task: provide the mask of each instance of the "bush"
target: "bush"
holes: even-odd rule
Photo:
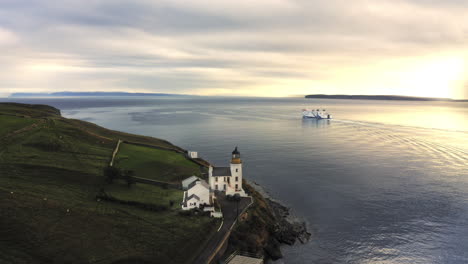
[[[108,166],[104,168],[103,173],[108,183],[112,183],[114,180],[119,178],[122,177],[122,171],[119,169],[115,167],[111,166]]]

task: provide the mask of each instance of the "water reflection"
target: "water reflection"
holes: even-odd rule
[[[60,107],[65,116],[82,119],[93,118],[93,122],[115,129],[163,138],[183,147],[200,151],[200,155],[215,164],[225,164],[232,146],[240,145],[244,156],[246,178],[259,183],[275,197],[294,208],[294,213],[306,219],[313,234],[313,240],[304,246],[286,247],[284,263],[425,263],[468,263],[468,168],[468,134],[459,130],[468,131],[468,104],[450,104],[438,102],[406,102],[282,99],[204,99],[150,100],[106,100],[102,104],[97,100],[82,101],[69,99],[29,102],[53,104]],[[312,103],[325,106],[335,116],[333,120],[302,119],[300,109]]]
[[[327,119],[323,119],[307,118],[302,118],[302,126],[303,128],[312,127],[319,128],[323,128],[331,124],[331,120]]]

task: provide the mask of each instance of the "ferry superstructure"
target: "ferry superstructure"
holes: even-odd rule
[[[303,118],[326,119],[332,119],[332,117],[325,109],[321,110],[319,109],[315,109],[309,110],[311,109],[304,109],[302,110]]]

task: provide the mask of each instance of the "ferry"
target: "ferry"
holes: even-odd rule
[[[312,109],[313,110],[308,109],[304,109],[302,110],[303,118],[326,119],[332,119],[332,117],[324,108],[323,110],[317,109],[316,110]]]

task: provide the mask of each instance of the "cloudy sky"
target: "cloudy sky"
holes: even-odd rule
[[[461,98],[468,98],[468,0],[235,0],[131,0],[60,0],[0,0],[0,94],[16,92],[91,91],[161,92],[208,95],[287,96],[317,93],[334,94],[393,94]]]

